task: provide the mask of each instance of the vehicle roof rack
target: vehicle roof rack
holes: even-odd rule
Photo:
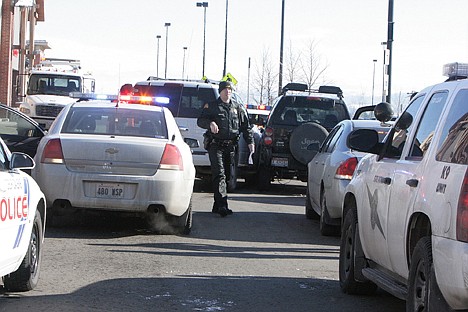
[[[342,91],[340,87],[332,86],[320,86],[318,90],[316,89],[308,89],[308,88],[307,84],[299,83],[289,83],[284,86],[282,90],[281,95],[285,94],[289,91],[304,92],[308,92],[309,94],[314,93],[336,94],[340,99],[344,97]]]
[[[300,83],[287,83],[283,88],[281,93],[284,94],[288,91],[295,91],[304,92],[308,91],[308,87],[306,84]]]
[[[340,87],[332,86],[320,86],[318,90],[319,93],[335,94],[339,96],[338,97],[342,98],[343,97],[343,93]]]
[[[198,79],[190,79],[172,78],[163,78],[155,76],[150,76],[145,80],[150,81],[160,80],[169,81],[182,81],[189,82],[208,83],[215,83],[212,81],[207,80],[209,79],[204,80]],[[217,83],[219,83],[218,81]]]
[[[81,67],[80,60],[72,59],[50,58],[46,58],[46,59],[42,61],[37,65],[33,68],[35,69],[56,68],[60,66],[63,67],[68,67],[67,70],[72,71],[76,71],[81,69]]]

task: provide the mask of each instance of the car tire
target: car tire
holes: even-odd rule
[[[312,206],[310,200],[310,196],[308,183],[306,189],[305,208],[305,215],[307,219],[316,220],[318,220],[320,217],[315,211]]]
[[[16,292],[28,291],[34,289],[38,283],[40,272],[41,264],[43,234],[42,220],[40,212],[36,211],[34,222],[27,252],[19,268],[14,272],[4,277],[3,278],[4,287],[7,291]]]
[[[377,289],[377,285],[369,281],[359,281],[355,279],[355,272],[356,272],[364,268],[357,267],[356,256],[356,251],[362,249],[356,244],[359,244],[359,240],[357,230],[358,226],[358,222],[355,208],[351,208],[347,212],[343,222],[340,246],[339,265],[339,280],[342,291],[349,294],[371,294]]]
[[[325,222],[328,216],[328,212],[328,208],[327,210],[325,191],[322,189],[321,195],[320,198],[320,205],[321,211],[319,225],[321,235],[326,236],[338,236],[339,234],[340,227],[335,225],[331,225]]]
[[[322,126],[316,123],[310,122],[301,125],[294,130],[290,136],[289,147],[291,151],[292,156],[303,165],[307,165],[310,161],[315,155],[318,151],[321,144],[325,139],[329,132]]]
[[[174,224],[177,229],[178,234],[188,235],[190,234],[192,226],[193,215],[192,206],[192,200],[190,199],[189,205],[187,210],[183,215],[179,217],[175,217],[175,224]]]
[[[259,167],[258,174],[258,189],[261,191],[266,191],[270,189],[271,185],[271,179],[272,177],[271,168],[264,165],[260,165]]]
[[[416,245],[411,260],[408,284],[408,295],[406,303],[406,311],[429,311],[430,306],[435,311],[441,311],[442,309],[435,308],[435,305],[439,306],[440,305],[444,306],[444,310],[446,310],[445,302],[438,288],[433,267],[431,238],[427,236],[420,239]]]

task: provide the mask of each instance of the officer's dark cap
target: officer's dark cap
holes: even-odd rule
[[[229,89],[234,90],[234,86],[232,82],[230,81],[221,81],[219,84],[219,89],[218,89],[221,94],[221,91],[225,89],[226,88],[231,88]]]

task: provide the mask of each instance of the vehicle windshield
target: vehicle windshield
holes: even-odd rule
[[[190,87],[185,87],[181,84],[167,84],[163,86],[155,86],[141,85],[135,86],[134,96],[152,96],[165,97],[169,98],[169,104],[166,105],[175,117],[197,118],[199,115],[202,107],[205,103],[216,100],[216,95],[212,88]]]
[[[342,102],[329,99],[313,97],[298,97],[292,96],[282,98],[274,108],[271,114],[269,123],[287,125],[297,126],[304,123],[313,122],[317,123],[323,126],[327,129],[331,129],[339,122],[346,119],[349,119],[349,114],[346,107]]]
[[[115,108],[111,107],[107,108],[93,108],[75,107],[70,110],[62,128],[61,133],[77,133],[92,134],[109,135],[132,136],[159,138],[167,139],[167,128],[163,111],[131,110],[133,109]]]
[[[81,84],[81,78],[77,76],[60,75],[46,74],[31,74],[28,85],[28,95],[34,95],[38,94],[45,95],[57,95],[68,96],[70,92],[81,92],[82,89]]]

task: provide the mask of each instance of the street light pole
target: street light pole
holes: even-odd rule
[[[388,91],[387,95],[386,102],[391,103],[391,91],[392,69],[392,54],[393,32],[393,24],[394,26],[393,17],[393,0],[389,0],[388,15],[388,31],[387,40],[388,60],[388,65],[387,69],[388,79]]]
[[[165,65],[165,79],[167,79],[167,65],[168,49],[168,29],[170,25],[171,27],[171,23],[165,23],[166,31],[166,48]]]
[[[156,36],[157,40],[157,73],[156,77],[160,78],[159,77],[159,48],[160,44],[159,46],[159,41],[161,37],[161,35],[158,35]]]
[[[248,71],[247,88],[247,104],[251,103],[249,102],[250,88],[250,73],[251,63],[251,59],[249,56],[248,61]]]
[[[203,7],[204,9],[204,25],[203,44],[203,62],[202,73],[202,77],[205,77],[205,53],[206,35],[206,9],[208,6],[208,2],[198,2],[196,3],[197,7]]]
[[[372,91],[372,105],[374,105],[374,94],[375,78],[375,68],[377,60],[375,58],[373,61],[373,74]]]
[[[182,80],[184,80],[185,70],[185,56],[187,48],[188,47],[183,47],[183,61],[182,76]]]
[[[279,88],[278,95],[281,94],[282,90],[282,86],[283,68],[283,53],[284,33],[284,20],[285,4],[285,0],[282,0],[282,6],[281,25],[281,30],[280,49],[280,55],[279,74]]]
[[[226,16],[225,33],[225,42],[224,59],[224,64],[223,73],[223,77],[225,77],[226,73],[226,66],[227,48],[227,37],[228,19],[228,0],[226,0]]]

